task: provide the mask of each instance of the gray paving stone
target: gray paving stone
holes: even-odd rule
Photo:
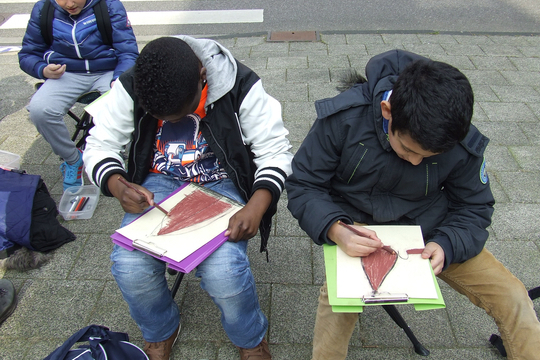
[[[446,304],[446,308],[455,340],[459,346],[488,346],[488,340],[490,335],[497,332],[497,328],[492,318],[483,310],[472,304],[467,298],[440,281],[441,291]]]
[[[344,68],[350,66],[349,60],[347,55],[337,55],[333,54],[330,56],[313,55],[309,54],[308,57],[308,64],[309,68],[324,68],[328,70],[334,68]]]
[[[247,47],[258,46],[264,44],[265,44],[265,37],[262,37],[259,36],[255,37],[241,37],[235,38],[235,42],[233,48],[238,47]]]
[[[464,55],[468,56],[473,55],[486,55],[486,54],[479,45],[475,45],[453,44],[440,44],[444,49],[448,55]]]
[[[496,178],[497,177],[491,176],[491,172],[488,171],[490,186],[494,198],[497,204],[505,203],[509,203],[510,201],[504,190]]]
[[[453,35],[437,34],[417,34],[416,36],[422,43],[427,44],[443,44],[445,43],[456,44],[458,43],[456,39]]]
[[[499,71],[485,70],[474,70],[460,69],[466,76],[469,80],[471,84],[476,85],[476,84],[499,85],[508,85],[510,84],[503,75]]]
[[[484,102],[499,102],[500,100],[499,98],[492,89],[489,85],[477,84],[472,85],[474,96],[475,101]]]
[[[328,54],[328,46],[326,43],[318,41],[320,42],[291,42],[289,46],[289,50],[292,56],[297,56],[293,53],[298,52],[307,52],[317,54],[321,52]]]
[[[307,60],[307,56],[292,56],[288,57],[268,57],[268,69],[277,68],[307,68],[308,66]]]
[[[469,56],[470,59],[476,67],[477,69],[482,70],[499,70],[510,71],[517,70],[517,68],[508,57],[502,56],[498,57],[484,56]]]
[[[435,61],[439,61],[447,63],[457,68],[461,71],[468,70],[475,70],[477,69],[473,63],[468,56],[464,55],[446,55],[432,54],[428,57]]]
[[[518,46],[518,48],[522,54],[526,57],[540,57],[540,50],[538,46]]]
[[[400,313],[413,332],[416,338],[427,348],[434,346],[450,346],[454,344],[453,337],[448,317],[446,311],[442,309],[427,311],[416,311],[412,305],[399,305],[395,307]],[[360,316],[360,335],[364,346],[376,346],[405,347],[410,346],[412,349],[412,344],[402,329],[395,323],[381,306],[366,306],[363,313]]]
[[[540,175],[538,171],[533,172],[527,171],[521,171],[517,172],[497,172],[497,178],[503,186],[511,201],[517,203],[540,203]]]
[[[530,86],[506,86],[492,85],[491,88],[495,92],[502,102],[515,102],[532,103],[536,103],[540,102],[540,93]]]
[[[494,44],[495,42],[489,36],[485,35],[477,35],[473,36],[467,35],[453,35],[454,39],[460,44],[465,45],[471,45],[490,44]]]
[[[367,56],[368,52],[366,48],[366,45],[362,44],[329,44],[328,49],[328,55],[333,57],[334,56],[342,55],[363,56]]]
[[[312,102],[318,100],[335,96],[339,94],[339,92],[336,88],[337,83],[333,82],[326,84],[309,84],[308,87],[309,101]]]
[[[507,147],[503,146],[489,145],[486,150],[484,154],[486,161],[486,166],[489,171],[518,171],[520,168],[518,164],[510,152]]]
[[[113,331],[128,332],[131,341],[137,340],[142,342],[142,334],[134,320],[133,320],[129,314],[129,308],[127,304],[123,299],[120,291],[115,281],[106,281],[105,284],[104,289],[95,305],[88,323],[91,324],[99,324],[107,327]]]
[[[521,199],[517,202],[502,204],[495,204],[495,211],[492,218],[492,225],[493,230],[496,235],[498,240],[505,240],[536,241],[540,238],[540,229],[534,220],[540,215],[540,204],[534,204],[521,203]],[[513,180],[512,176],[507,176],[509,181]],[[508,196],[514,201],[515,196]]]
[[[430,44],[422,43],[418,44],[416,43],[414,44],[404,44],[404,49],[411,52],[421,55],[429,57],[433,55],[444,55],[447,53],[440,44]]]
[[[81,328],[87,325],[88,310],[92,308],[103,288],[103,281],[75,281],[43,279],[38,281],[33,279],[26,282],[16,310],[17,316],[11,316],[3,323],[0,329],[0,336],[12,336],[29,339],[47,334],[52,334],[66,339]],[[55,298],[53,305],[45,299]],[[51,304],[56,311],[51,312]]]
[[[286,82],[286,83],[279,85],[271,83],[263,85],[268,93],[282,103],[287,102],[308,102],[308,88],[306,83],[290,83]],[[292,72],[289,69],[288,72]]]
[[[538,148],[534,146],[513,146],[509,148],[514,157],[521,168],[528,171],[534,171],[538,172],[540,169],[540,160],[538,156]]]
[[[347,44],[383,44],[384,42],[382,35],[376,34],[346,34]]]
[[[273,343],[302,344],[311,343],[312,339],[316,312],[319,286],[293,285],[286,285],[274,284],[272,287],[272,303],[270,320],[273,324],[269,334],[269,342]]]
[[[520,122],[537,122],[537,118],[532,112],[529,107],[522,103],[505,103],[481,102],[480,105],[488,117],[490,121]]]
[[[513,36],[493,35],[489,35],[489,37],[493,43],[497,44],[506,45],[522,45],[529,44],[529,36],[518,36],[520,35]]]
[[[389,44],[385,43],[383,44],[366,44],[366,49],[369,56],[372,57],[374,56],[390,50],[399,49],[404,49],[404,45],[396,43],[394,44]]]
[[[219,350],[221,351],[220,347],[225,346],[216,341],[217,342],[203,341],[193,341],[187,342],[179,341],[173,349],[172,354],[171,360],[192,359],[216,359]],[[236,351],[236,355],[238,358],[238,350],[234,348],[232,344],[228,344],[227,348],[228,347]]]
[[[268,245],[269,259],[268,263],[264,254],[259,254],[259,246],[250,246],[249,257],[253,274],[257,282],[277,284],[297,284],[310,285],[313,283],[312,278],[313,269],[311,251],[311,240],[305,237],[287,237],[273,236],[270,240]],[[292,263],[295,270],[290,272]]]
[[[479,47],[489,56],[500,56],[521,57],[522,53],[516,48],[515,44],[511,45],[500,44],[492,45],[488,44],[484,44]]]
[[[500,71],[501,75],[507,80],[508,84],[513,85],[527,85],[536,86],[540,81],[540,73],[536,72],[526,71],[512,71]]]
[[[514,64],[517,67],[518,71],[527,71],[536,72],[540,71],[540,58],[512,58],[511,60]]]
[[[527,138],[530,142],[531,144],[535,144],[536,145],[540,144],[540,123],[528,124],[530,123],[526,124],[520,125],[522,128]],[[539,116],[537,113],[537,117]]]
[[[323,43],[330,45],[340,45],[345,44],[347,43],[347,39],[345,34],[326,34],[322,33],[324,34],[320,34],[320,38]]]
[[[382,34],[382,37],[385,44],[399,45],[404,44],[420,44],[421,42],[419,38],[416,34]]]
[[[326,83],[330,82],[330,72],[328,68],[310,68],[308,69],[287,69],[287,82],[303,83],[308,84]],[[308,99],[302,99],[298,101],[304,101]]]

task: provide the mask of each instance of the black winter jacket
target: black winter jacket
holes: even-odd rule
[[[445,267],[454,262],[462,262],[477,255],[482,249],[488,237],[486,228],[490,225],[494,202],[485,170],[484,150],[489,140],[472,125],[466,138],[449,152],[426,158],[417,167],[398,157],[391,147],[383,130],[380,104],[383,93],[391,89],[404,66],[421,57],[404,51],[394,50],[372,58],[366,68],[367,82],[357,85],[333,98],[317,101],[316,106],[318,117],[311,130],[293,159],[293,174],[285,181],[289,200],[288,207],[301,226],[317,244],[329,243],[334,244],[327,236],[328,228],[339,219],[348,223],[357,222],[373,225],[385,224],[420,225],[426,242],[434,241],[442,247],[445,253]]]

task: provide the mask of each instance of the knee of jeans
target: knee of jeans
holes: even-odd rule
[[[201,278],[201,286],[212,298],[231,298],[249,289],[254,286],[254,282],[250,267],[249,261],[246,254],[241,250],[236,251],[229,249],[215,256],[211,260],[210,258],[198,267],[196,276]]]
[[[110,258],[113,262],[111,269],[112,274],[120,287],[124,290],[128,290],[131,292],[136,292],[145,293],[147,287],[160,282],[162,277],[164,280],[165,264],[142,252],[134,250],[130,251],[116,246]]]

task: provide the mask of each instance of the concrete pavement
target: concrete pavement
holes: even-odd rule
[[[314,100],[338,94],[335,89],[340,73],[351,66],[362,72],[369,58],[388,49],[401,48],[452,64],[464,72],[471,82],[475,93],[474,124],[491,139],[486,155],[492,188],[497,202],[487,248],[530,289],[540,284],[540,156],[540,36],[428,34],[322,34],[318,42],[267,42],[265,35],[217,38],[240,60],[259,74],[267,91],[282,103],[284,120],[295,152],[315,119]],[[95,323],[129,334],[133,342],[142,346],[142,338],[110,273],[111,235],[119,225],[123,212],[116,200],[101,196],[97,210],[90,220],[62,221],[79,238],[55,251],[51,261],[39,269],[26,272],[7,271],[0,276],[12,280],[18,291],[19,307],[0,327],[0,360],[42,359],[80,328]],[[273,233],[269,243],[270,263],[258,251],[258,237],[250,242],[249,253],[262,307],[269,320],[268,340],[274,359],[309,360],[318,292],[324,277],[322,249],[312,243],[286,209],[286,197],[283,196],[274,222]],[[490,317],[444,283],[439,282],[447,305],[446,309],[418,312],[408,305],[398,307],[419,340],[431,351],[430,359],[502,359],[487,340],[497,329]],[[0,53],[0,149],[22,155],[22,169],[33,174],[40,174],[58,203],[62,192],[58,159],[34,128],[24,107],[33,93],[35,80],[19,70],[16,52]],[[238,359],[237,350],[228,340],[220,324],[218,311],[192,274],[187,274],[176,297],[183,315],[183,328],[173,352],[173,359]],[[378,306],[364,310],[350,344],[349,359],[419,359],[406,336]],[[21,45],[10,38],[0,38],[0,45]],[[152,37],[138,37],[141,48]],[[540,315],[540,300],[534,304]]]

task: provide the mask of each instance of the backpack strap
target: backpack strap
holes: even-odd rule
[[[99,30],[103,39],[104,44],[111,46],[113,45],[113,40],[112,33],[113,31],[109,13],[108,10],[107,5],[105,0],[100,0],[93,8],[96,19],[96,23]]]
[[[103,0],[97,3],[93,8],[96,19],[96,24],[105,44],[109,46],[113,46],[113,39],[112,34],[113,30],[106,2],[107,1]],[[53,37],[53,28],[52,24],[54,17],[54,13],[55,9],[50,0],[44,1],[44,4],[40,16],[40,28],[42,36],[46,44],[50,46],[52,45]]]
[[[51,4],[50,0],[46,0],[41,11],[40,16],[40,26],[41,34],[46,44],[50,46],[52,45],[53,36],[53,32],[52,21],[53,21],[55,8]]]

